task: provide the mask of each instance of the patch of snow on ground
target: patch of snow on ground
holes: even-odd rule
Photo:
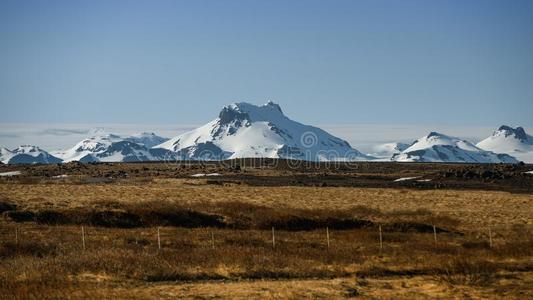
[[[533,170],[531,171],[524,172],[525,174],[529,174],[533,175]]]
[[[412,180],[416,179],[421,177],[422,176],[418,176],[414,177],[407,177],[401,178],[394,180],[394,182],[398,182]]]
[[[61,175],[53,176],[52,178],[56,179],[67,178],[68,176],[67,174],[63,174]]]
[[[21,171],[10,171],[12,172],[8,172],[0,173],[0,176],[16,176],[21,174]]]
[[[194,174],[190,176],[193,177],[199,177],[214,176],[220,176],[223,174],[215,173],[206,174],[204,173],[197,173],[199,174]]]

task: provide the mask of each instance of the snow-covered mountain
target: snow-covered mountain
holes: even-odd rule
[[[54,152],[55,155],[61,158],[66,162],[74,161],[87,162],[125,162],[148,161],[174,159],[176,154],[164,149],[151,149],[145,145],[153,145],[154,141],[166,140],[153,134],[144,133],[136,136],[127,137],[123,137],[113,134],[106,134],[100,133],[81,141],[71,148],[63,151]]]
[[[519,160],[529,163],[533,163],[533,137],[527,134],[522,127],[513,128],[509,126],[503,125],[490,136],[477,144],[476,146],[482,149],[489,151],[508,154],[515,157]]]
[[[124,140],[143,145],[147,148],[151,148],[164,142],[170,139],[159,136],[154,133],[142,132],[144,133],[137,134],[127,137],[124,138]]]
[[[514,163],[518,162],[515,158],[506,154],[498,154],[480,149],[468,141],[435,132],[431,133],[417,140],[407,148],[401,152],[393,156],[391,160],[402,162],[455,162],[478,163]]]
[[[279,105],[272,102],[259,106],[242,102],[225,106],[220,112],[218,117],[205,125],[171,139],[157,146],[177,153],[181,159],[192,159],[215,160],[232,158],[255,157],[283,158],[318,161],[339,160],[365,160],[371,158],[350,147],[348,142],[333,136],[321,129],[295,122],[284,115]]]
[[[396,154],[398,154],[409,147],[409,144],[401,143],[387,143],[383,144],[377,145],[372,148],[373,152],[368,154],[369,155],[377,158],[380,160],[389,160]]]
[[[41,163],[45,164],[50,163],[59,163],[63,161],[36,146],[24,145],[13,150],[9,150],[5,148],[0,148],[0,161],[6,164],[28,164]]]

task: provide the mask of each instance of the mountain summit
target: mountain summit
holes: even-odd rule
[[[181,159],[191,159],[212,160],[251,157],[281,158],[318,161],[341,160],[363,160],[371,158],[350,147],[349,143],[328,133],[321,129],[294,121],[285,116],[280,106],[272,102],[259,106],[243,102],[228,105],[222,108],[217,118],[201,127],[185,133],[157,146],[166,149],[176,152]]]
[[[59,163],[63,161],[36,146],[24,145],[12,150],[4,148],[0,148],[0,161],[6,164],[23,164],[46,163]]]
[[[392,160],[404,162],[453,162],[476,163],[514,163],[518,162],[515,158],[505,154],[498,154],[480,149],[468,141],[436,132],[431,132],[426,136],[422,137],[409,146],[409,147],[392,157]]]
[[[61,158],[65,162],[75,161],[86,162],[125,162],[148,161],[174,159],[174,154],[163,149],[150,149],[153,145],[166,140],[166,139],[150,133],[144,133],[132,136],[124,137],[114,134],[108,134],[101,132],[97,132],[92,136],[81,141],[71,148],[66,150],[54,152],[55,155]]]
[[[513,128],[509,126],[503,125],[489,137],[478,143],[477,146],[482,149],[499,153],[505,153],[513,156],[525,162],[533,163],[533,137],[527,134],[522,127]]]
[[[519,140],[523,141],[527,141],[529,137],[528,136],[523,128],[521,127],[512,128],[512,127],[506,125],[502,125],[493,135],[503,134],[506,137],[511,136]]]

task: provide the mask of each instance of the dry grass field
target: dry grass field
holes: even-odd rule
[[[348,210],[358,206],[388,212],[426,210],[437,216],[445,216],[460,220],[460,226],[468,226],[474,228],[490,224],[509,225],[533,225],[533,195],[494,191],[437,189],[427,190],[376,188],[322,187],[299,187],[295,186],[273,187],[258,187],[242,185],[219,185],[207,184],[207,179],[155,179],[139,182],[122,181],[112,184],[75,184],[56,182],[41,184],[26,184],[10,183],[0,184],[0,196],[11,199],[21,206],[30,210],[82,208],[97,208],[109,202],[142,204],[144,202],[165,201],[185,206],[199,204],[235,201],[255,205],[280,208]],[[370,216],[379,218],[383,216]]]
[[[137,176],[107,182],[87,182],[81,174],[58,179],[39,177],[0,180],[0,296],[10,299],[49,299],[110,298],[133,299],[182,297],[199,299],[224,298],[238,299],[261,298],[351,298],[376,299],[423,298],[522,299],[533,298],[533,194],[470,189],[384,188],[309,186],[261,186],[186,176]]]

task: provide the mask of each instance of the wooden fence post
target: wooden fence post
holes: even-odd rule
[[[326,227],[327,244],[327,246],[328,250],[330,248],[330,244],[329,231],[329,227]]]
[[[157,236],[158,250],[161,250],[161,246],[160,231],[160,227],[157,227]]]
[[[383,245],[382,232],[382,228],[380,224],[379,226],[379,235],[380,247],[380,251],[384,250],[383,249]]]
[[[436,227],[437,226],[433,225],[434,240],[435,246],[437,243],[437,238]]]
[[[86,250],[85,235],[85,233],[84,226],[81,226],[82,240],[82,247],[84,251]]]
[[[274,249],[275,247],[275,234],[274,227],[272,227],[272,245]]]
[[[489,240],[489,245],[492,249],[493,243],[492,238],[492,234],[490,225],[488,226]]]

